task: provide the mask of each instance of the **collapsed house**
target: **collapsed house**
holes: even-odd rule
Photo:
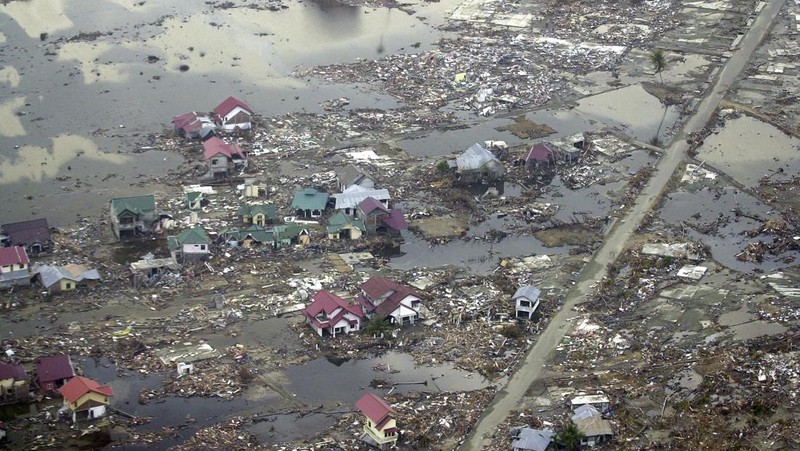
[[[496,158],[494,154],[479,144],[474,144],[455,159],[448,161],[449,167],[455,171],[455,176],[458,181],[465,184],[488,183],[501,180],[505,177],[506,171],[505,166]]]

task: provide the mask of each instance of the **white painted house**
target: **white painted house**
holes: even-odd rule
[[[518,318],[532,319],[535,312],[539,305],[540,301],[539,299],[541,291],[537,288],[531,285],[523,285],[515,293],[512,298],[515,303],[515,317]]]
[[[251,119],[254,111],[244,102],[232,96],[230,96],[217,106],[214,111],[214,118],[218,127],[224,131],[249,130],[251,127]]]
[[[364,315],[359,306],[349,304],[344,300],[338,296],[330,292],[322,290],[313,297],[313,302],[308,305],[304,310],[306,320],[320,337],[330,336],[334,337],[339,334],[355,332],[360,330],[361,322]]]
[[[177,261],[181,261],[206,258],[210,253],[210,238],[202,227],[196,226],[191,229],[186,230],[175,236],[168,236],[168,245],[172,255]]]
[[[422,308],[421,295],[412,289],[386,278],[375,276],[369,279],[361,285],[362,292],[357,299],[368,317],[376,316],[386,319],[392,324],[403,325],[413,325],[420,317],[420,312]]]

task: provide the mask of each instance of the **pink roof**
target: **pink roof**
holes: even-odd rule
[[[526,157],[524,161],[548,161],[554,158],[554,152],[548,144],[543,142],[541,142],[536,144],[531,148]]]
[[[365,214],[369,214],[378,208],[384,212],[389,213],[389,209],[379,201],[372,197],[368,197],[362,201],[358,204],[358,208]]]
[[[409,287],[405,286],[386,278],[375,276],[364,282],[361,286],[362,290],[372,299],[380,298],[388,292],[393,292],[376,308],[369,300],[362,296],[358,298],[360,304],[369,312],[373,311],[383,317],[387,316],[393,312],[399,307],[402,300],[409,296],[421,298],[421,295]]]
[[[374,299],[380,297],[389,291],[397,291],[401,286],[396,282],[386,278],[378,276],[373,276],[361,285],[362,290],[370,297]]]
[[[97,382],[91,379],[86,378],[82,376],[76,376],[69,381],[63,386],[59,390],[65,400],[71,403],[77,402],[81,397],[90,392],[95,392],[111,398],[113,394],[111,387],[106,385],[102,386]]]
[[[24,247],[18,246],[13,246],[9,247],[0,247],[0,266],[8,266],[14,264],[28,264],[29,260],[26,252]]]
[[[221,103],[214,109],[214,113],[220,116],[225,116],[232,111],[237,107],[240,107],[246,110],[252,115],[253,111],[247,104],[240,100],[232,96],[230,96]]]
[[[381,429],[381,426],[385,425],[386,421],[392,418],[396,413],[383,399],[369,392],[368,392],[354,404],[361,412],[375,424],[377,429]]]
[[[237,144],[230,144],[226,143],[221,139],[217,137],[212,137],[203,142],[204,150],[204,159],[208,160],[219,154],[222,154],[231,160],[235,155],[241,158],[245,158],[241,150]]]
[[[322,328],[326,328],[337,323],[343,318],[346,313],[350,313],[354,315],[358,318],[363,318],[363,313],[359,306],[349,304],[344,300],[338,296],[326,290],[322,290],[313,297],[314,301],[303,310],[309,320],[318,327]],[[320,322],[316,317],[321,313],[329,316],[340,307],[342,310],[328,321],[324,323]]]
[[[384,224],[391,228],[395,230],[403,230],[408,228],[407,223],[404,217],[403,211],[399,209],[392,209],[389,216],[383,220]]]
[[[175,128],[182,128],[191,122],[196,119],[197,115],[193,112],[189,112],[173,117],[172,122]]]

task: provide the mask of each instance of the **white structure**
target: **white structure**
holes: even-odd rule
[[[388,208],[388,203],[390,199],[390,195],[387,189],[371,189],[363,187],[359,185],[352,185],[340,193],[333,195],[335,202],[335,209],[342,212],[347,215],[352,216],[356,216],[358,204],[369,197],[376,199]]]
[[[519,318],[532,319],[534,314],[540,303],[539,297],[541,293],[539,289],[531,285],[524,285],[517,290],[512,298],[515,303],[515,317]]]
[[[184,375],[193,374],[194,370],[194,366],[193,363],[188,363],[181,362],[177,363],[177,373],[179,377]]]

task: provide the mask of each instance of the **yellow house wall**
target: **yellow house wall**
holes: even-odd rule
[[[70,291],[75,289],[76,287],[76,283],[77,282],[66,279],[61,279],[59,283],[60,283],[60,290],[63,291]],[[71,288],[67,288],[67,284],[71,284]]]
[[[108,400],[106,396],[95,392],[89,392],[78,399],[76,403],[68,404],[69,408],[74,411],[78,409],[82,405],[90,400],[96,401],[96,402],[104,404],[108,404]]]
[[[384,434],[383,430],[392,428],[396,428],[396,419],[390,419],[386,424],[382,430],[375,429],[375,424],[368,419],[367,419],[363,429],[374,439],[379,443],[387,443],[391,442],[396,441],[398,437],[397,432],[395,435],[387,437]]]

